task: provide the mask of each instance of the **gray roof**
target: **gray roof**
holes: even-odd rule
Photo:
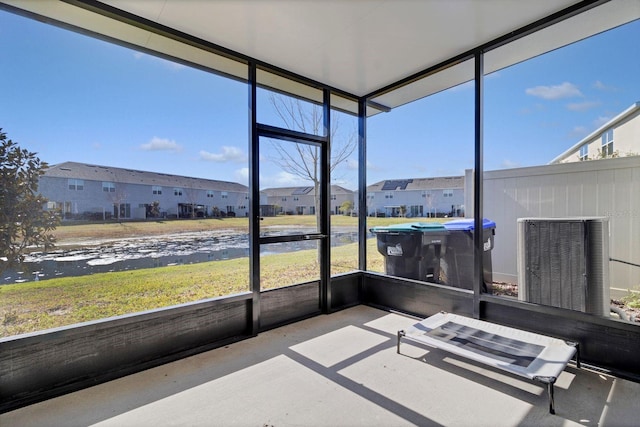
[[[384,191],[407,191],[426,190],[449,189],[464,189],[464,176],[451,176],[449,177],[417,178],[385,180],[380,181],[367,187],[367,192]]]
[[[281,187],[267,188],[260,191],[265,194],[269,197],[279,197],[301,195],[315,195],[314,186],[302,186],[298,187]],[[331,194],[352,194],[353,191],[342,187],[337,185],[331,185]]]
[[[239,183],[190,177],[122,168],[89,164],[74,162],[66,162],[50,166],[44,175],[48,177],[67,178],[122,183],[160,186],[224,191],[247,192],[248,187]]]

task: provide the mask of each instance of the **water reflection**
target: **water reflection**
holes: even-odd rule
[[[122,271],[232,259],[249,256],[249,243],[248,234],[217,230],[214,231],[143,237],[124,239],[105,243],[89,242],[79,247],[59,249],[47,253],[35,252],[28,255],[21,267],[21,271],[11,270],[5,271],[0,279],[0,284],[17,283],[61,277],[81,276],[98,273]],[[317,241],[297,241],[297,242],[271,244],[261,248],[261,255],[283,253],[316,248]],[[332,234],[332,247],[357,242],[357,231],[343,230]],[[297,229],[296,233],[305,232]]]

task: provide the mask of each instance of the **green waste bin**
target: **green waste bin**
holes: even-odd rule
[[[436,283],[440,283],[440,262],[446,243],[448,232],[442,224],[432,223],[413,222],[386,226],[371,227],[370,231],[376,235],[378,252],[385,257],[385,273],[389,275]]]

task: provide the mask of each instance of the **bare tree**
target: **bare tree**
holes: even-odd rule
[[[198,205],[197,204],[198,200],[199,190],[192,186],[187,186],[184,190],[187,201],[190,208],[188,213],[190,218],[196,218]]]
[[[103,187],[103,191],[107,193],[108,198],[114,206],[114,213],[118,222],[126,214],[126,210],[123,203],[127,198],[127,194],[125,190],[125,184],[119,181],[115,173],[114,175],[114,182],[108,183],[108,187]]]
[[[102,189],[106,199],[113,205],[113,216],[119,221],[126,215],[126,205],[122,204],[127,200],[128,195],[125,188],[126,185],[121,175],[116,168],[109,171],[112,177],[112,181],[108,182],[104,181]]]
[[[315,197],[314,200],[317,220],[319,225],[318,209],[320,205],[320,147],[307,144],[293,144],[273,139],[271,142],[278,156],[270,159],[279,166],[282,170],[313,183]],[[307,104],[296,98],[274,94],[270,94],[269,99],[277,114],[282,120],[288,129],[316,135],[322,135],[323,119],[322,108],[316,105]],[[357,146],[356,130],[352,130],[346,137],[338,137],[338,131],[340,124],[338,115],[333,115],[331,123],[330,172],[333,174],[337,167],[344,163],[355,150]]]

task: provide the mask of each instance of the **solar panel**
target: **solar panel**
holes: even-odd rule
[[[293,195],[303,195],[307,194],[313,190],[313,187],[299,187],[301,188],[297,188],[292,194]]]
[[[408,185],[408,184],[413,182],[413,179],[410,179],[406,180],[388,180],[383,184],[382,191],[387,191],[399,189],[401,190],[405,190]]]

